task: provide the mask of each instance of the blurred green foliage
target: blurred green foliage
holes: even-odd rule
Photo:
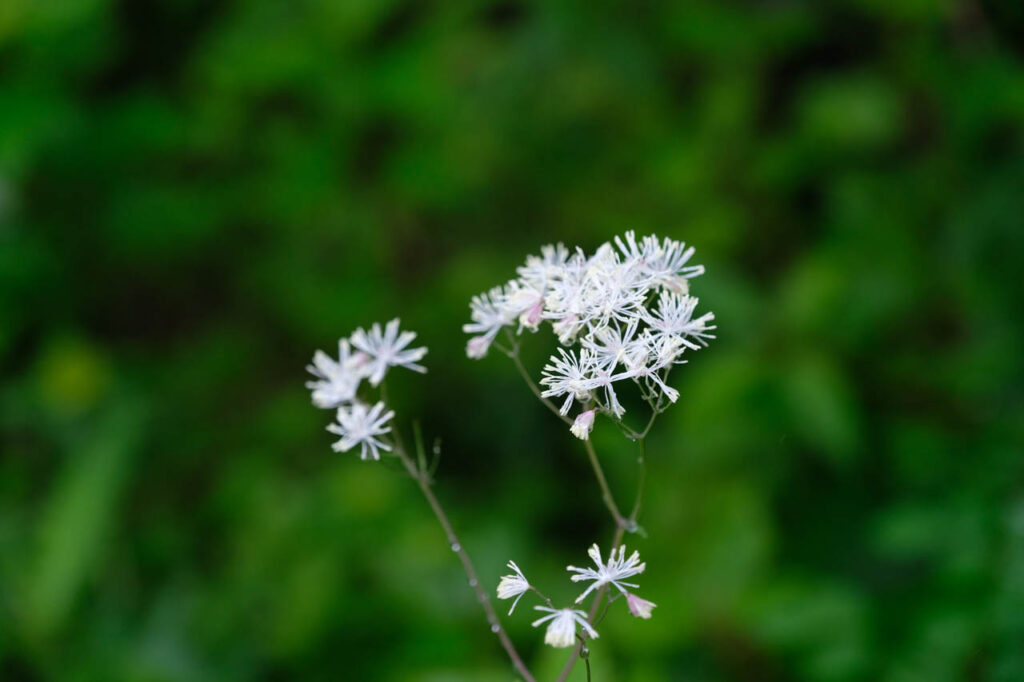
[[[309,0],[5,0],[0,3],[0,672],[2,680],[512,680],[512,671],[485,624],[455,560],[412,484],[391,470],[330,452],[325,413],[310,407],[302,370],[311,354],[357,326],[399,314],[429,348],[429,375],[395,377],[396,408],[443,441],[438,487],[485,581],[494,586],[509,556],[562,600],[573,595],[562,568],[611,532],[578,443],[535,402],[504,359],[466,360],[460,328],[470,295],[503,281],[542,242],[592,247],[626,229],[670,235],[695,245],[708,270],[694,290],[718,317],[720,338],[677,373],[683,397],[652,435],[645,539],[630,537],[649,564],[642,593],[660,605],[651,621],[609,617],[592,652],[596,680],[1024,681],[1024,64],[1024,16],[1015,0],[672,2]],[[628,443],[599,427],[594,437],[620,496],[632,488],[634,454]],[[543,680],[553,678],[565,655],[542,647],[524,608],[508,625]],[[537,371],[552,340],[539,335],[525,352]]]

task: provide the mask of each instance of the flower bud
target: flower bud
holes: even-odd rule
[[[579,414],[576,418],[570,429],[573,435],[582,440],[587,440],[594,424],[596,409],[590,409]]]
[[[650,619],[652,610],[657,605],[647,600],[643,599],[632,593],[626,594],[628,608],[633,616],[645,619]]]
[[[490,345],[491,341],[488,337],[482,335],[473,337],[467,342],[466,351],[467,357],[474,359],[480,359],[486,356]]]

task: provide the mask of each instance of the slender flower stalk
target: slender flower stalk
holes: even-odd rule
[[[402,448],[395,451],[410,476],[414,479],[442,528],[453,552],[458,556],[468,579],[469,584],[484,611],[491,630],[498,638],[501,645],[518,673],[523,677],[525,682],[537,682],[519,654],[510,638],[502,626],[500,620],[491,603],[489,597],[481,585],[473,563],[454,530],[446,513],[432,490],[427,472],[418,468],[410,456]]]

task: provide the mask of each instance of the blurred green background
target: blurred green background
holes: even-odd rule
[[[720,337],[674,377],[683,396],[651,436],[646,539],[629,537],[649,563],[640,594],[660,604],[650,622],[613,612],[593,650],[595,680],[1024,681],[1024,131],[1024,11],[1017,1],[908,0],[713,2],[294,0],[2,0],[0,21],[0,680],[267,680],[502,681],[514,678],[435,522],[411,482],[390,469],[330,451],[329,413],[311,407],[303,369],[316,348],[330,349],[355,327],[399,315],[429,349],[429,375],[397,374],[391,389],[401,420],[419,417],[444,448],[436,488],[491,589],[510,556],[561,602],[576,594],[563,569],[612,532],[578,442],[532,398],[504,357],[467,361],[461,329],[471,295],[506,280],[525,255],[554,240],[590,249],[628,228],[691,242],[709,273],[694,284],[704,308],[716,311]],[[552,679],[565,655],[543,646],[523,606],[507,625],[541,679]],[[604,426],[595,439],[623,505],[633,484],[633,447]],[[537,374],[552,339],[530,337],[527,359]]]

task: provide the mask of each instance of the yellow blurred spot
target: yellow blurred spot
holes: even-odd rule
[[[110,382],[110,370],[106,361],[93,347],[79,339],[63,339],[51,343],[40,360],[37,379],[40,394],[45,405],[59,413],[76,413],[85,411],[96,405],[108,389]]]

